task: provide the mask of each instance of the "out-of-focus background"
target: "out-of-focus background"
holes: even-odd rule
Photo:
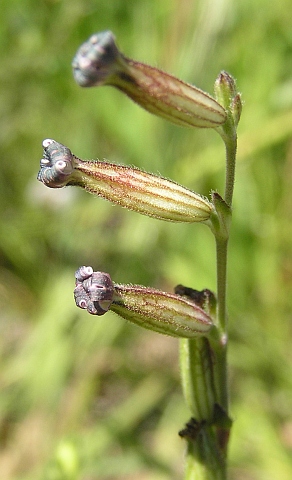
[[[239,148],[229,266],[230,368],[231,412],[235,421],[230,446],[230,480],[290,480],[292,476],[292,283],[291,230],[292,130],[292,6],[289,0],[273,2],[246,0],[108,0],[2,0],[0,26],[0,215],[0,480],[165,480],[182,478],[184,445],[177,433],[190,417],[180,389],[177,340],[134,327],[111,313],[99,318],[77,309],[73,302],[74,272],[82,264],[110,273],[115,282],[145,284],[171,291],[176,284],[215,289],[214,241],[205,226],[164,223],[115,207],[78,189],[51,190],[36,181],[44,138],[52,138],[66,145],[82,159],[105,158],[161,174],[207,196],[212,188],[222,192],[224,179],[224,144],[213,130],[181,129],[147,113],[111,87],[81,89],[72,80],[71,61],[79,45],[95,32],[110,29],[115,33],[119,47],[127,56],[155,65],[211,93],[217,74],[224,68],[236,78],[245,103],[239,130]]]

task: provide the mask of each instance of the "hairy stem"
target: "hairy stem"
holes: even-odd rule
[[[227,278],[227,260],[229,231],[234,185],[237,144],[237,138],[234,125],[231,120],[221,132],[225,144],[226,158],[225,196],[218,204],[218,215],[219,223],[214,232],[216,244],[217,298],[217,306],[216,317],[217,328],[215,336],[205,343],[200,338],[200,344],[191,340],[181,340],[181,359],[182,379],[185,397],[194,417],[184,431],[188,446],[185,480],[223,480],[227,478],[226,462],[228,442],[231,424],[228,414],[227,346],[227,313],[226,300]],[[207,355],[210,360],[207,371],[202,360]],[[216,413],[218,406],[221,413],[219,423]],[[201,409],[203,404],[206,409]]]
[[[233,195],[235,175],[236,154],[237,150],[237,136],[234,128],[230,135],[223,136],[223,139],[225,143],[226,153],[226,168],[225,191],[225,201],[230,208],[232,205]]]
[[[222,333],[226,333],[227,325],[226,295],[227,279],[227,255],[228,239],[223,239],[216,237],[216,251],[217,273],[217,317],[218,325]]]

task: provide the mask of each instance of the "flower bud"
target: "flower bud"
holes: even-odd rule
[[[191,338],[208,333],[213,324],[211,318],[203,309],[187,298],[174,294],[166,293],[162,291],[147,287],[136,285],[122,285],[113,283],[108,274],[100,272],[93,272],[92,267],[80,267],[75,274],[76,282],[74,293],[76,305],[94,315],[102,315],[109,309],[126,319],[144,328],[175,337]]]
[[[78,50],[72,64],[74,77],[79,86],[86,87],[105,85],[112,85],[123,92],[142,107],[148,111],[181,126],[190,126],[210,128],[215,128],[225,123],[226,113],[223,107],[213,98],[205,92],[158,69],[136,61],[126,58],[117,48],[113,34],[109,30],[91,36]]]
[[[225,71],[221,71],[215,82],[215,86],[214,86],[216,97],[221,104],[227,109],[229,108],[231,101],[234,97],[236,93],[236,86],[235,81],[232,76]]]
[[[196,222],[207,221],[213,211],[213,206],[207,199],[192,191],[174,182],[158,176],[144,172],[136,168],[100,161],[83,161],[71,153],[68,148],[53,140],[45,140],[43,144],[44,156],[40,163],[40,170],[38,174],[38,180],[44,183],[47,187],[58,188],[67,185],[79,186],[90,192],[121,206],[152,217],[159,219],[177,222]]]
[[[238,93],[235,80],[231,75],[224,71],[222,71],[218,76],[215,82],[214,90],[216,98],[220,104],[222,104],[227,112],[230,112],[233,119],[234,125],[237,126],[240,119],[241,114],[242,110],[242,102],[240,93]]]

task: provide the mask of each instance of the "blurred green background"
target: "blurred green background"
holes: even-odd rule
[[[212,188],[222,192],[224,179],[224,149],[220,136],[210,130],[181,129],[150,115],[112,88],[81,89],[73,81],[70,63],[79,45],[94,32],[111,29],[126,56],[160,67],[212,93],[215,76],[224,68],[236,78],[245,104],[239,131],[238,163],[229,264],[230,368],[231,412],[235,421],[230,446],[230,480],[290,480],[292,476],[292,259],[291,255],[292,105],[292,1],[238,0],[107,0],[2,0],[0,26],[0,154],[1,162],[0,185],[0,472],[1,480],[113,480],[117,479],[162,480],[182,478],[184,445],[177,433],[190,417],[180,391],[177,340],[137,328],[110,313],[99,319],[75,308],[73,294],[75,269],[84,264],[109,273],[115,282],[145,284],[171,291],[178,282],[198,289],[215,288],[214,241],[205,226],[164,223],[113,206],[78,189],[51,190],[36,181],[44,137],[62,142],[83,159],[98,158],[129,164],[169,177],[207,196]]]

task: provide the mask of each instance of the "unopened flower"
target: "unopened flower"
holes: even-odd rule
[[[216,98],[224,107],[227,110],[225,111],[230,113],[233,119],[234,125],[237,126],[239,122],[241,116],[242,108],[242,103],[241,94],[237,90],[236,82],[232,76],[228,72],[222,71],[218,76],[215,82],[215,86],[214,87]]]
[[[81,86],[86,87],[105,85],[110,85],[116,87],[149,112],[164,118],[178,125],[211,128],[215,128],[225,123],[226,119],[226,113],[223,107],[211,96],[199,89],[171,75],[151,66],[126,58],[118,49],[113,35],[109,30],[92,35],[78,50],[72,64],[75,81]]]
[[[73,155],[69,148],[51,139],[45,139],[43,143],[44,155],[40,163],[40,169],[37,179],[50,188],[58,188],[68,185],[79,186],[90,192],[128,209],[159,219],[180,222],[196,222],[207,221],[214,210],[212,204],[207,199],[192,191],[170,180],[130,167],[102,161],[84,161]]]
[[[76,305],[94,315],[103,315],[109,309],[126,319],[144,328],[175,337],[191,338],[208,333],[213,324],[210,316],[200,307],[190,300],[175,294],[168,293],[152,288],[136,285],[123,285],[113,283],[107,273],[93,271],[92,267],[81,266],[75,274],[76,282],[74,293]]]

